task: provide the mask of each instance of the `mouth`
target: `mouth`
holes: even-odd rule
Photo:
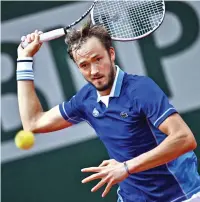
[[[91,80],[95,81],[99,81],[105,76],[102,76],[94,78]]]

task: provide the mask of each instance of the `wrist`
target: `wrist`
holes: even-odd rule
[[[28,51],[23,49],[23,51],[19,51],[18,54],[18,58],[24,58],[29,57],[33,57],[33,55],[29,52]]]
[[[126,171],[128,174],[129,175],[131,175],[131,173],[128,166],[126,161],[124,162],[123,163],[124,167]]]
[[[22,55],[24,56],[18,56],[17,61],[20,60],[28,60],[26,59],[30,60],[28,59],[33,60],[33,57],[29,56]]]

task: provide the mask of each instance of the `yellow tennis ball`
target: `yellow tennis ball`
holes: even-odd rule
[[[26,150],[30,149],[34,144],[35,140],[34,134],[32,132],[26,131],[21,130],[21,131],[18,132],[15,137],[15,143],[17,147],[21,149]]]

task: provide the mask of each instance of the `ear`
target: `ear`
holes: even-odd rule
[[[113,47],[111,47],[109,51],[110,53],[110,57],[112,62],[114,63],[115,59],[115,51]]]

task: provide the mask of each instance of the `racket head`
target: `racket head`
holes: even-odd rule
[[[91,12],[91,19],[93,24],[105,26],[111,36],[112,40],[123,41],[131,41],[139,39],[145,37],[155,31],[162,23],[164,19],[165,13],[165,5],[164,0],[101,0],[96,2]]]

